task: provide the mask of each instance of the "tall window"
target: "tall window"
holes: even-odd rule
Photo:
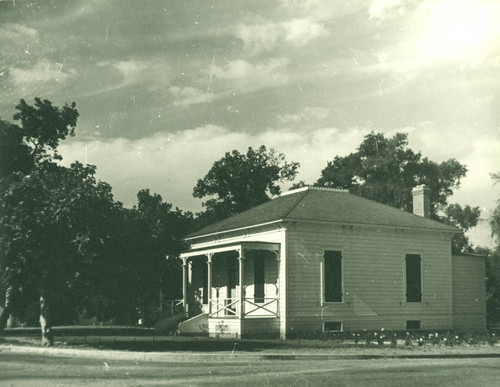
[[[325,251],[324,258],[324,302],[342,302],[343,298],[342,287],[342,255],[341,251]]]
[[[407,302],[422,302],[421,281],[421,256],[416,254],[406,254],[406,296]]]
[[[265,296],[265,256],[257,253],[254,257],[254,303],[263,303]]]

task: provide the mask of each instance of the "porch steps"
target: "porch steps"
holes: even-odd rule
[[[159,332],[170,333],[174,333],[177,329],[179,322],[185,319],[185,313],[181,312],[160,320],[156,323],[154,327],[155,331]]]
[[[206,334],[208,331],[208,313],[202,313],[180,323],[178,327],[179,334],[183,335]]]

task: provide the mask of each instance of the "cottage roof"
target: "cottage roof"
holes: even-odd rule
[[[280,196],[253,208],[210,225],[194,233],[188,235],[188,239],[216,233],[245,228],[278,221],[314,221],[338,223],[349,225],[356,225],[389,226],[407,228],[439,230],[449,232],[459,232],[458,228],[451,226],[386,205],[351,194],[348,191],[313,187],[305,187],[284,193]]]

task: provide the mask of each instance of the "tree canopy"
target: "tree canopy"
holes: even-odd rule
[[[292,181],[298,173],[299,163],[285,161],[285,155],[274,150],[262,146],[255,150],[250,146],[245,155],[235,150],[226,153],[222,158],[215,162],[207,174],[199,180],[193,190],[193,196],[199,198],[209,198],[202,203],[206,210],[205,216],[209,216],[213,220],[218,220],[243,211],[270,200],[272,196],[279,195],[281,191],[279,184],[288,181]]]
[[[431,211],[431,218],[459,226],[464,232],[477,225],[480,212],[478,207],[465,206],[464,208],[457,204],[448,205],[448,200],[455,190],[459,188],[461,179],[466,175],[467,168],[454,159],[450,159],[439,163],[434,162],[414,151],[408,147],[408,134],[398,133],[389,139],[382,134],[372,132],[366,136],[355,152],[345,156],[336,156],[321,172],[321,176],[314,185],[326,187],[346,189],[357,195],[405,210],[411,212],[413,204],[412,188],[423,183],[430,189]],[[471,244],[464,234],[455,238],[453,243],[454,251],[471,250]]]
[[[407,134],[397,133],[391,138],[387,138],[381,133],[372,132],[366,136],[356,151],[346,156],[336,156],[322,171],[316,185],[326,187],[347,189],[352,193],[408,211],[412,211],[412,188],[423,183],[431,190],[431,211],[434,216],[439,208],[446,206],[448,197],[460,186],[460,179],[465,176],[467,171],[466,167],[454,159],[450,159],[439,164],[422,157],[420,152],[415,152],[408,147]]]
[[[0,332],[4,327],[7,316],[13,312],[30,324],[38,323],[33,316],[21,316],[28,305],[38,301],[43,340],[50,345],[52,341],[51,325],[73,323],[82,312],[97,317],[102,321],[111,320],[119,323],[136,324],[139,318],[150,321],[159,308],[159,294],[161,289],[174,294],[178,284],[180,265],[176,258],[184,247],[182,239],[191,225],[192,217],[162,201],[161,196],[142,189],[138,195],[138,206],[131,209],[123,208],[122,204],[114,200],[110,185],[96,179],[96,167],[75,162],[69,168],[59,165],[60,156],[57,152],[60,141],[74,134],[79,114],[74,103],[60,108],[47,101],[36,98],[32,107],[23,100],[16,106],[17,112],[14,117],[21,125],[0,121],[1,172],[0,177],[0,260],[1,288],[5,297],[5,309],[0,318]],[[166,254],[172,258],[167,263]]]
[[[79,113],[74,102],[70,105],[65,105],[61,108],[52,105],[51,101],[35,98],[34,106],[27,104],[23,98],[15,108],[19,111],[13,116],[14,120],[19,121],[21,125],[19,129],[24,139],[25,143],[31,147],[33,157],[38,161],[45,158],[60,160],[61,158],[57,151],[60,140],[64,140],[68,136],[74,136]]]

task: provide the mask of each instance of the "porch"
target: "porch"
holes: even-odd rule
[[[178,327],[181,333],[193,333],[207,332],[211,336],[225,336],[240,337],[262,329],[269,329],[277,335],[279,331],[279,296],[280,247],[278,243],[256,242],[244,242],[190,251],[181,255],[183,262],[183,296],[184,314],[189,318]]]

